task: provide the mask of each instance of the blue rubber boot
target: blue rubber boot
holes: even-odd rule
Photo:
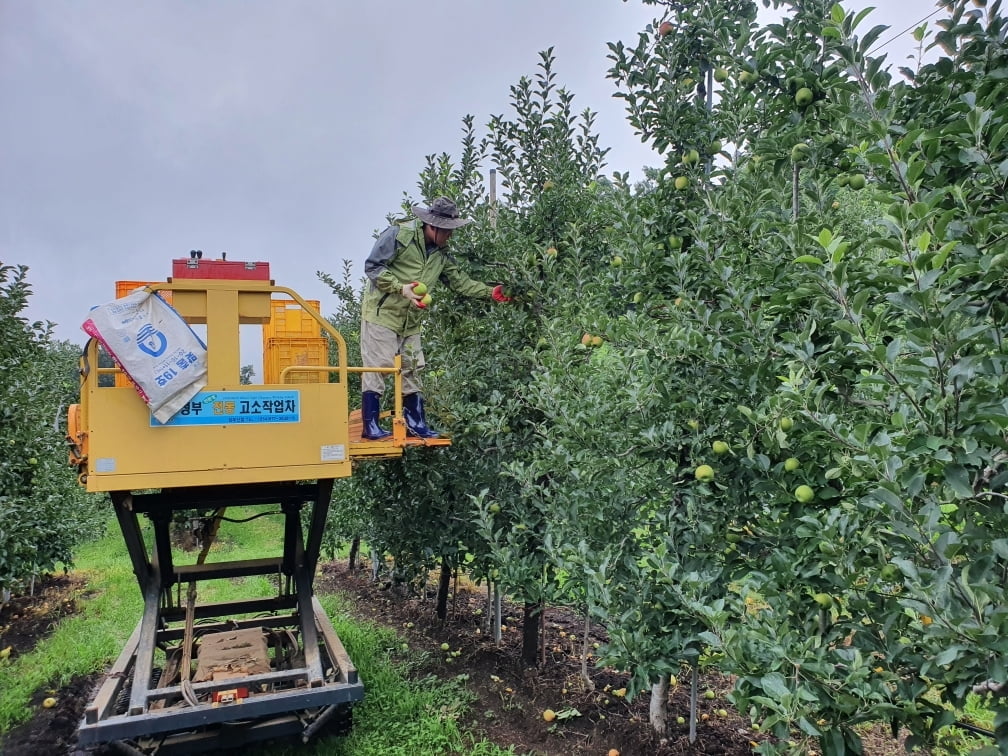
[[[362,394],[362,438],[369,440],[383,440],[391,436],[391,432],[384,431],[379,424],[380,408],[380,393],[365,390]]]
[[[422,395],[418,393],[403,396],[404,419],[407,427],[407,435],[420,438],[438,438],[440,434],[429,427],[426,420]]]

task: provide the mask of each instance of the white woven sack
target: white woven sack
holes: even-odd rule
[[[93,308],[81,328],[92,337],[98,339],[135,386],[139,394],[159,422],[165,423],[207,384],[207,347],[175,309],[156,294],[145,288],[140,288],[126,296]]]

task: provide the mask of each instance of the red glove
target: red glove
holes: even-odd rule
[[[492,288],[492,297],[494,301],[501,303],[508,303],[512,301],[512,297],[506,296],[503,292],[503,285],[499,284]]]

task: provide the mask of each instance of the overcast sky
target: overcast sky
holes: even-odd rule
[[[332,310],[332,297],[315,276],[316,269],[339,275],[343,258],[354,260],[357,274],[387,213],[396,211],[404,190],[417,197],[416,182],[428,153],[459,153],[462,116],[472,114],[480,127],[494,114],[510,114],[509,87],[523,75],[536,75],[540,51],[554,46],[558,83],[575,93],[575,110],[596,110],[601,145],[611,148],[606,172],[629,171],[634,179],[658,160],[633,134],[607,77],[606,42],[621,40],[630,45],[661,8],[617,0],[402,1],[266,0],[0,0],[0,263],[27,264],[34,292],[27,316],[56,322],[56,337],[84,343],[80,325],[90,307],[115,297],[115,280],[165,280],[172,261],[199,247],[207,257],[270,262],[273,279]],[[936,10],[935,0],[878,0],[871,21],[892,26],[882,42]],[[891,61],[902,61],[913,47],[909,32],[887,47]]]

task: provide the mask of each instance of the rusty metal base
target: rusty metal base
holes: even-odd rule
[[[352,720],[352,706],[363,698],[364,688],[321,606],[313,599],[314,618],[320,634],[327,675],[320,685],[308,685],[309,672],[306,667],[252,676],[240,682],[250,688],[248,697],[229,704],[212,704],[212,692],[236,687],[234,680],[190,684],[200,703],[197,707],[183,704],[180,686],[159,687],[155,673],[144,690],[136,691],[133,682],[141,623],[89,703],[77,734],[80,747],[116,742],[119,752],[166,755],[219,751],[266,739],[297,737],[305,743],[318,734],[346,734]],[[129,701],[139,697],[147,702],[142,712],[129,712]],[[284,627],[280,617],[268,623],[272,627]]]
[[[78,744],[84,748],[105,743],[125,754],[186,754],[231,749],[259,740],[295,736],[306,742],[322,732],[349,728],[352,706],[364,697],[364,685],[312,588],[333,482],[322,480],[308,484],[292,483],[175,489],[145,494],[115,492],[111,497],[144,599],[144,612],[128,642],[88,704],[78,731]],[[257,559],[174,565],[168,526],[174,512],[186,509],[223,509],[236,505],[271,507],[268,513],[283,516],[282,554]],[[198,659],[201,636],[257,628],[275,641],[268,661],[222,679],[196,680],[191,674],[193,659]],[[217,603],[198,604],[196,587],[201,581],[273,575],[278,591],[272,596]],[[145,543],[137,514],[145,514],[153,521],[153,544]],[[302,523],[302,509],[309,504],[307,535]],[[182,585],[188,585],[187,599],[182,601]]]

